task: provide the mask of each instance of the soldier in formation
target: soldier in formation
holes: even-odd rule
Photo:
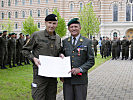
[[[97,57],[97,49],[98,41],[94,38],[96,37],[93,37],[93,41],[92,42],[94,50],[95,57]]]
[[[19,34],[21,34],[19,38],[17,40],[17,34],[15,33],[9,33],[7,37],[7,31],[2,31],[4,32],[0,32],[0,48],[1,52],[0,53],[0,68],[3,69],[7,69],[6,65],[9,65],[9,68],[16,67],[15,63],[16,64],[17,62],[17,65],[21,65],[23,60],[23,62],[28,62],[24,64],[30,64],[29,59],[27,58],[22,60],[22,58],[24,58],[22,55],[22,51],[21,53],[22,48],[26,43],[28,39],[27,37],[25,41],[24,42],[24,37],[22,33]],[[19,59],[19,60],[16,59],[20,58]],[[19,50],[19,55],[18,53]]]

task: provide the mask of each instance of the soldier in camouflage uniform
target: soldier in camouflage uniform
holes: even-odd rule
[[[16,44],[15,33],[12,33],[11,35],[11,39],[8,40],[8,44],[9,54],[9,66],[10,68],[15,67],[17,66],[15,66],[16,60]],[[13,62],[13,67],[12,65]]]
[[[130,53],[131,55],[130,60],[132,60],[133,58],[133,36],[132,39],[130,41],[131,48]]]
[[[129,42],[124,35],[122,42],[121,40],[122,50],[122,60],[125,58],[126,61],[128,58],[129,46]]]
[[[24,41],[23,34],[22,33],[18,34],[21,36],[17,39],[17,46],[16,44],[17,50],[17,64],[18,66],[22,65],[23,56],[22,53],[22,49],[24,45]]]
[[[2,67],[2,69],[8,69],[4,66],[8,63],[7,61],[8,57],[7,59],[8,55],[8,40],[6,34],[7,36],[7,31],[3,31],[2,38],[3,36],[4,41],[4,45],[3,50],[4,48],[3,55],[3,62],[4,60]]]
[[[3,66],[4,58],[3,59],[4,55],[3,57],[4,47],[4,39],[2,37],[2,32],[0,32],[0,68],[3,69],[5,69],[1,66]]]
[[[106,42],[105,37],[103,37],[103,39],[101,43],[102,44],[101,51],[102,58],[105,57],[106,59],[107,55],[107,40]]]
[[[118,42],[117,37],[114,37],[114,38],[111,43],[112,45],[112,60],[115,60],[113,59],[117,60],[117,57],[118,53],[117,55],[118,51]]]
[[[24,55],[24,56],[29,58],[33,63],[33,75],[32,92],[32,96],[34,100],[56,100],[57,84],[57,79],[55,78],[47,77],[43,77],[38,75],[38,67],[40,63],[39,59],[39,55],[52,56],[56,57],[60,55],[59,54],[61,47],[61,38],[55,33],[55,29],[57,26],[58,21],[57,20],[57,16],[53,14],[49,14],[45,19],[45,21],[46,29],[44,30],[39,31],[32,34],[30,39],[29,42],[26,43],[26,45],[24,45],[22,52]]]
[[[30,38],[29,34],[26,35],[26,40],[24,41],[24,45],[28,42]],[[24,60],[25,64],[30,64],[28,57],[24,57]]]
[[[93,41],[92,42],[94,50],[95,56],[96,58],[97,56],[97,49],[98,41],[94,38],[96,37],[93,37]]]

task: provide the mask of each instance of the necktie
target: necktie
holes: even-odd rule
[[[74,39],[72,46],[73,44],[73,48],[75,46],[76,38],[74,36],[73,41]]]

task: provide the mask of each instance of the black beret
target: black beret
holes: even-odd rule
[[[25,35],[28,36],[29,36],[29,34]]]
[[[102,37],[105,38],[105,36]]]
[[[123,38],[126,38],[126,36],[123,36]]]
[[[23,34],[24,33],[20,33],[19,35]]]
[[[54,14],[48,14],[50,15],[46,16],[45,21],[57,21],[57,16]]]
[[[0,36],[2,33],[3,32],[0,32]]]
[[[3,33],[8,31],[4,30]]]
[[[72,24],[80,24],[79,19],[80,18],[75,18],[71,19],[68,23],[67,26],[70,26]]]

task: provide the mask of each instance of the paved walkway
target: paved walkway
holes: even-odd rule
[[[87,100],[133,100],[133,60],[123,60],[117,59],[119,60],[110,60],[106,62],[91,72],[90,72],[89,76],[88,89]],[[57,100],[63,100],[63,97],[62,92],[57,95]]]

